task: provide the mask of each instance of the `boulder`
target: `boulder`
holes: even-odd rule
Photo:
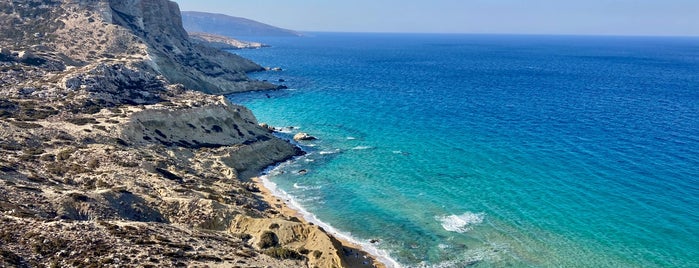
[[[273,132],[274,131],[274,127],[269,126],[267,123],[260,123],[259,126],[265,129],[269,132]]]
[[[305,141],[318,139],[316,137],[312,136],[307,133],[300,132],[302,133],[296,133],[298,134],[294,135],[293,139],[297,141]]]

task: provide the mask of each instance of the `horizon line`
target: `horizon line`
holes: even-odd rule
[[[695,38],[699,38],[699,35],[671,34],[607,34],[597,33],[599,34],[591,33],[552,33],[505,33],[507,32],[499,33],[495,32],[491,33],[481,32],[420,32],[398,31],[393,32],[389,31],[348,31],[306,30],[292,30],[301,33],[335,33],[358,34],[423,34],[427,35],[431,34],[438,35],[500,35],[504,36],[506,35],[510,36],[514,35],[521,36],[574,36],[605,37],[674,37]]]

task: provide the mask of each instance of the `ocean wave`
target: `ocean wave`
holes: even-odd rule
[[[295,189],[308,190],[317,190],[322,188],[322,186],[307,186],[301,185],[297,183],[294,183],[293,186]]]
[[[444,229],[448,231],[460,233],[464,233],[472,230],[473,226],[482,223],[484,219],[486,213],[479,213],[467,212],[461,215],[437,216],[434,218],[439,221]]]
[[[341,152],[341,150],[339,149],[334,149],[336,150],[331,150],[321,151],[318,153],[322,155],[335,154]]]
[[[274,129],[278,132],[286,134],[290,134],[294,132],[299,130],[301,128],[297,126],[288,126],[286,127],[274,127]]]
[[[350,140],[355,140],[358,138],[350,136],[349,136],[345,139]]]
[[[365,150],[372,149],[375,147],[369,146],[357,146],[351,149],[354,150]]]

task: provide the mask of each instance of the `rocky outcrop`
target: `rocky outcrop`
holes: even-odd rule
[[[181,15],[176,3],[166,0],[148,0],[120,1],[110,0],[109,6],[113,12],[110,16],[113,23],[129,29],[146,42],[149,46],[152,58],[157,67],[171,82],[183,84],[191,88],[198,89],[207,93],[222,94],[239,91],[246,91],[258,89],[272,89],[272,85],[257,81],[249,81],[244,72],[259,71],[263,70],[260,66],[239,56],[215,49],[191,43],[186,32],[182,26]]]
[[[294,140],[299,141],[308,141],[317,139],[317,138],[308,134],[308,133],[301,132],[296,134],[293,137]]]
[[[131,144],[145,146],[156,143],[165,146],[174,146],[191,149],[228,147],[225,153],[219,159],[225,164],[231,167],[238,173],[240,177],[247,178],[257,175],[265,167],[303,153],[299,148],[277,138],[265,128],[259,126],[256,119],[247,108],[231,104],[226,98],[220,97],[213,103],[205,104],[192,102],[182,104],[193,108],[183,109],[167,107],[160,109],[153,109],[136,112],[131,118],[130,122],[123,126],[120,137]]]
[[[238,233],[246,233],[252,235],[251,242],[260,249],[264,250],[260,242],[264,240],[264,235],[274,235],[278,248],[295,252],[308,252],[308,263],[309,267],[348,267],[347,263],[340,257],[344,254],[341,252],[342,246],[340,242],[329,236],[318,226],[305,224],[297,221],[280,219],[271,219],[255,218],[239,215],[234,220],[230,228],[231,232]]]
[[[189,37],[191,41],[195,43],[200,44],[218,49],[226,50],[245,49],[256,49],[266,47],[268,47],[268,45],[256,42],[243,41],[220,35],[213,34],[200,32],[189,32]]]
[[[70,66],[82,66],[94,61],[109,59],[115,61],[140,60],[162,75],[171,83],[180,83],[191,89],[213,94],[224,94],[243,91],[273,89],[274,85],[264,82],[251,80],[246,76],[246,72],[265,70],[255,63],[233,54],[210,47],[191,42],[182,26],[180,12],[176,3],[166,0],[135,0],[127,1],[105,0],[75,1],[21,0],[0,3],[0,22],[6,26],[0,33],[0,40],[7,40],[7,43],[0,43],[0,47],[12,46],[19,50],[30,52],[36,50],[53,55]]]

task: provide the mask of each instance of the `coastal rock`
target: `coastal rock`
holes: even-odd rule
[[[270,46],[257,42],[253,42],[243,41],[220,35],[213,34],[200,32],[188,32],[190,40],[195,43],[200,44],[214,48],[224,50],[247,49],[256,49],[266,47]]]
[[[271,226],[275,226],[273,231],[276,236],[281,247],[297,251],[304,249],[310,252],[319,252],[307,255],[308,267],[348,267],[348,265],[342,257],[341,246],[340,242],[331,236],[329,236],[319,227],[315,225],[310,225],[295,221],[278,218],[269,219],[248,217],[248,216],[239,215],[234,220],[228,232],[252,234],[253,242],[258,241],[262,238],[263,234],[269,231]]]
[[[231,103],[224,97],[206,94],[274,88],[271,84],[247,79],[245,72],[261,69],[258,65],[228,53],[191,43],[181,26],[177,4],[166,0],[100,1],[17,0],[0,2],[0,69],[0,179],[0,267],[74,267],[93,266],[116,267],[172,267],[189,265],[195,267],[309,267],[307,263],[318,263],[320,267],[343,266],[333,253],[338,247],[327,234],[304,223],[277,218],[258,192],[263,190],[247,181],[270,165],[303,153],[300,149],[276,137],[260,125],[248,109]],[[259,220],[279,221],[278,235],[284,247],[320,242],[323,257],[304,255],[309,261],[289,258],[258,248],[249,236],[258,229],[236,227],[242,215]]]
[[[270,132],[270,133],[275,131],[275,128],[271,126],[270,126],[266,123],[260,123],[259,126],[265,129],[269,132]]]
[[[301,132],[296,134],[293,137],[294,140],[299,141],[308,141],[317,139],[317,138],[308,134],[308,133]]]
[[[1,25],[8,25],[0,33],[0,39],[14,41],[2,46],[11,50],[14,45],[21,44],[16,51],[24,51],[26,47],[40,45],[48,50],[43,54],[51,54],[68,65],[80,67],[95,61],[108,59],[116,61],[139,60],[164,76],[168,82],[182,84],[189,88],[213,94],[224,94],[243,91],[274,89],[275,85],[249,79],[245,73],[265,70],[260,66],[239,56],[214,48],[191,42],[182,26],[180,12],[176,3],[165,0],[142,0],[126,1],[106,0],[84,1],[43,1],[39,4],[29,0],[0,2],[0,10],[8,10],[9,14],[0,18]],[[26,16],[35,18],[16,20],[11,18]],[[45,59],[44,55],[37,55],[36,59]]]

